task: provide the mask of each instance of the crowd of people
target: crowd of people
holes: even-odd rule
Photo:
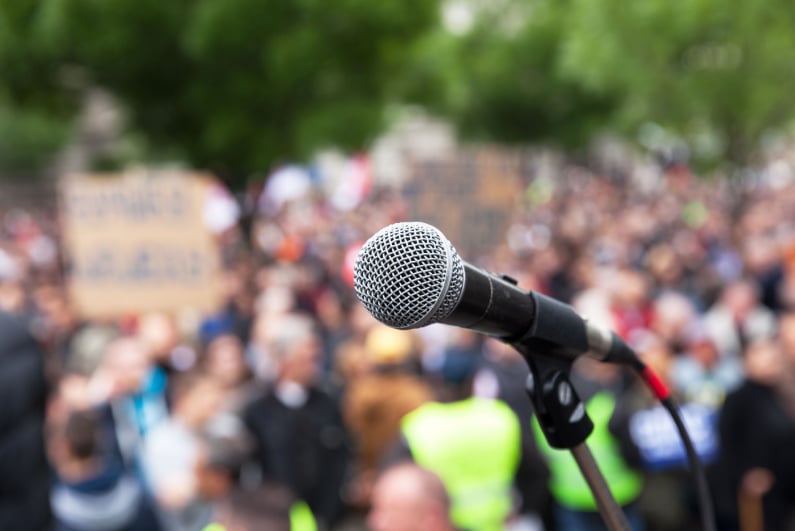
[[[3,213],[0,240],[0,326],[30,334],[25,342],[9,332],[0,336],[0,428],[0,503],[0,529],[193,530],[605,529],[593,498],[568,452],[550,449],[526,395],[527,364],[514,349],[493,339],[442,324],[401,332],[377,323],[355,299],[351,263],[358,245],[386,224],[410,219],[410,206],[398,190],[375,187],[357,208],[336,209],[324,195],[311,192],[274,203],[258,191],[240,199],[241,219],[217,234],[223,265],[224,305],[212,314],[152,312],[87,322],[71,306],[61,266],[59,226],[51,213],[15,209]],[[651,185],[570,165],[551,183],[527,178],[528,193],[519,197],[504,239],[477,265],[516,278],[520,287],[535,290],[572,305],[580,314],[615,331],[662,377],[678,400],[697,450],[707,468],[719,529],[792,529],[795,504],[795,198],[795,181],[760,181],[738,188],[721,179],[699,179],[685,166],[663,168]],[[574,364],[571,378],[596,427],[588,441],[616,498],[634,528],[659,531],[699,529],[698,498],[675,427],[640,381],[622,368],[584,359]]]

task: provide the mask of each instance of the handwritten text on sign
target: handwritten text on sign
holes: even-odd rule
[[[202,222],[203,197],[207,179],[177,173],[157,174],[146,173],[104,176],[69,176],[62,181],[60,203],[67,249],[70,292],[81,314],[88,317],[100,317],[160,310],[168,311],[190,307],[202,310],[212,309],[218,303],[219,287],[219,254],[211,235]]]

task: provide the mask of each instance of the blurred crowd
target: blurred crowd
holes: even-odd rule
[[[11,317],[0,322],[9,331],[18,321],[32,339],[0,340],[3,349],[25,349],[25,356],[0,355],[0,399],[10,407],[0,410],[0,528],[7,529],[119,530],[444,529],[599,529],[602,524],[592,496],[567,453],[550,449],[533,417],[525,387],[527,363],[511,347],[461,329],[440,325],[400,332],[377,323],[354,298],[351,263],[360,244],[384,225],[408,219],[410,210],[399,190],[375,188],[354,208],[337,208],[327,195],[311,190],[277,200],[255,187],[238,200],[240,219],[216,232],[223,259],[224,307],[211,315],[151,313],[86,322],[71,307],[61,268],[59,227],[53,212],[14,209],[3,213],[0,240],[0,308]],[[795,215],[795,181],[733,185],[720,179],[699,179],[684,165],[662,168],[652,185],[571,165],[553,181],[528,180],[527,193],[518,199],[503,243],[473,262],[568,304],[622,336],[673,390],[709,477],[720,529],[789,529],[795,506]],[[571,377],[597,428],[588,441],[615,496],[635,528],[658,531],[699,529],[698,497],[674,426],[639,381],[619,367],[583,360],[575,363]],[[42,432],[9,428],[41,420]]]

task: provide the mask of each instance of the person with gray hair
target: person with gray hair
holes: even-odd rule
[[[255,456],[261,468],[263,480],[277,482],[289,488],[296,499],[306,502],[321,526],[330,526],[341,516],[343,507],[341,492],[349,459],[348,438],[337,401],[320,386],[320,362],[321,344],[314,321],[305,314],[290,313],[279,317],[272,321],[266,350],[272,364],[274,380],[263,395],[251,403],[245,410],[243,418],[256,443]]]

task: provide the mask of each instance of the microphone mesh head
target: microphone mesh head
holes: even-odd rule
[[[465,275],[463,262],[451,244],[438,229],[425,223],[417,222],[405,222],[390,225],[380,230],[367,241],[359,252],[354,265],[354,286],[357,297],[371,315],[383,323],[394,328],[403,329],[417,328],[444,320],[454,310],[461,298],[464,287]]]

